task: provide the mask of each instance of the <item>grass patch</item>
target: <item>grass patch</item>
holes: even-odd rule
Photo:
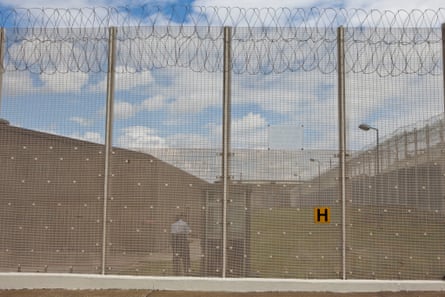
[[[364,207],[347,210],[346,235],[347,242],[346,257],[347,277],[353,279],[441,279],[445,271],[443,263],[445,256],[445,221],[442,214],[435,212],[423,212],[393,207],[379,208]],[[306,278],[333,279],[342,277],[342,235],[341,212],[339,207],[331,207],[331,224],[314,224],[313,209],[282,208],[256,210],[251,214],[250,243],[248,254],[250,269],[247,276],[270,278]],[[119,274],[134,275],[173,275],[171,260],[163,261],[142,261],[131,268],[120,271]],[[201,275],[201,260],[194,260],[192,264],[193,276]]]

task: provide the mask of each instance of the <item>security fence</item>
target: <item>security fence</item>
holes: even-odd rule
[[[18,9],[1,11],[1,75],[0,176],[1,209],[0,272],[85,273],[116,275],[340,279],[440,279],[445,272],[444,123],[444,30],[445,10],[399,12],[331,9],[250,9],[147,5],[139,7],[63,9]]]

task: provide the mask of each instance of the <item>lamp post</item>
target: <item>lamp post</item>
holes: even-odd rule
[[[320,160],[312,158],[309,160],[312,162],[317,162],[318,164],[318,192],[321,197],[321,179],[320,164]]]
[[[376,174],[379,174],[380,172],[380,167],[379,148],[379,131],[378,129],[367,124],[360,124],[358,128],[365,131],[374,130],[376,131],[376,168]]]
[[[301,176],[298,174],[293,174],[294,177],[296,177],[297,184],[300,183],[301,179]]]
[[[296,206],[298,201],[298,207],[301,207],[302,195],[302,189],[301,178],[300,174],[293,174],[294,177],[296,177],[296,184],[298,188],[297,198],[296,202],[294,199],[294,206]]]

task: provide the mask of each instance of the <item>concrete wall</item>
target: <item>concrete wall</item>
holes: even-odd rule
[[[4,271],[31,270],[43,270],[52,263],[69,263],[86,266],[84,271],[97,272],[101,264],[102,239],[104,202],[104,145],[49,134],[15,127],[3,122],[0,126],[0,160],[1,164],[0,177],[0,193],[1,197],[0,218],[2,229],[0,241],[0,269]],[[151,155],[114,147],[111,157],[110,178],[107,213],[107,249],[112,257],[114,252],[122,255],[122,252],[151,252],[169,249],[170,225],[177,213],[186,213],[195,238],[200,237],[201,223],[200,217],[203,189],[207,187],[208,183],[160,160]]]

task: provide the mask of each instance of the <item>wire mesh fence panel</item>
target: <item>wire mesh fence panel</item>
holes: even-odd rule
[[[104,159],[103,155],[104,123],[103,105],[105,101],[104,89],[92,83],[97,77],[92,73],[66,72],[34,74],[29,71],[12,70],[3,73],[3,86],[1,108],[2,115],[0,153],[2,166],[1,179],[2,214],[1,219],[2,232],[0,265],[2,271],[45,272],[79,272],[96,273],[100,272],[103,199],[103,181]],[[28,62],[33,59],[32,53],[19,50],[25,41],[17,38],[17,32],[9,31],[7,36],[10,60],[18,56]],[[34,46],[42,46],[46,41],[56,48],[68,46],[68,42],[59,42],[55,40],[56,30],[46,30],[47,38],[34,43]],[[41,66],[38,62],[32,65],[37,68]],[[47,55],[52,53],[48,48]]]
[[[213,256],[208,236],[216,237],[221,247],[222,234],[208,232],[209,224],[221,224],[220,219],[213,217],[220,214],[210,206],[223,198],[212,191],[221,176],[221,159],[222,78],[221,73],[195,72],[176,64],[166,68],[133,73],[117,73],[114,108],[114,123],[113,142],[116,147],[112,153],[110,191],[107,212],[107,274],[122,274],[166,276],[192,275],[196,276],[221,275],[219,264],[222,255]],[[172,53],[181,41],[172,38],[171,42],[160,41],[155,38],[141,39],[117,41],[117,52],[123,53],[142,43],[148,48],[164,48],[166,54]],[[196,45],[203,42],[192,27],[189,32],[183,28],[183,33],[190,35],[182,46],[180,55],[187,59],[192,55],[201,55]],[[211,60],[219,61],[222,48],[221,27],[207,28],[210,34],[215,36],[215,50],[203,53]],[[139,37],[150,33],[151,28],[124,28],[117,35],[118,40],[137,33]],[[153,59],[152,53],[148,50],[140,54],[142,60]],[[167,28],[157,28],[158,32],[167,31]],[[210,194],[217,198],[207,199]],[[209,267],[215,267],[213,273]]]
[[[135,10],[128,7],[71,10],[21,9],[0,11],[1,35],[1,68],[0,175],[1,212],[0,271],[122,274],[126,275],[283,278],[439,279],[443,273],[444,175],[443,32],[438,28],[445,18],[443,11],[388,12],[334,9],[247,9],[145,6]],[[346,124],[339,116],[339,68],[337,27],[346,26],[344,37],[346,84]],[[342,172],[339,139],[344,127],[347,133],[346,172]]]
[[[232,99],[232,128],[231,143],[233,150],[231,165],[232,187],[246,187],[250,203],[245,211],[227,209],[238,221],[248,219],[249,226],[245,244],[249,246],[245,255],[241,253],[237,259],[238,266],[246,265],[249,269],[246,275],[251,277],[280,278],[339,278],[341,270],[341,215],[336,178],[338,162],[335,155],[338,144],[336,136],[338,129],[337,121],[336,79],[335,75],[321,73],[317,70],[296,69],[292,72],[274,73],[268,64],[259,65],[265,73],[257,75],[237,74],[233,76]],[[267,48],[272,47],[269,53],[275,58],[275,71],[285,59],[295,53],[295,47],[304,54],[316,43],[320,56],[335,52],[335,38],[317,39],[317,30],[280,30],[279,34],[293,37],[289,44],[273,44],[274,30],[251,30],[250,41],[241,38],[248,33],[248,28],[238,28],[232,42],[235,49],[257,39]],[[312,40],[302,42],[308,36],[316,37]],[[231,197],[231,203],[241,203],[236,201]],[[263,39],[265,34],[269,39]]]
[[[350,117],[349,128],[349,138],[352,155],[348,162],[349,187],[346,217],[347,221],[347,274],[349,278],[394,279],[439,279],[443,273],[444,241],[443,234],[439,231],[444,222],[443,209],[443,156],[439,148],[443,145],[442,127],[443,123],[443,85],[442,76],[414,74],[407,73],[385,78],[375,74],[349,74],[347,80],[347,99]],[[388,43],[388,47],[397,47],[399,52],[408,52],[417,47],[424,47],[423,43],[416,42],[414,36],[420,32],[416,29],[394,30],[390,33],[394,41]],[[434,60],[433,56],[440,51],[440,42],[432,38],[428,46],[432,51],[424,54],[427,59]],[[392,61],[392,66],[407,68],[406,63],[421,66],[421,62],[409,61],[401,57]],[[366,151],[356,145],[362,143],[364,138],[369,145]],[[363,60],[368,59],[367,50],[363,48]],[[378,29],[386,36],[389,29]],[[397,41],[407,39],[406,43],[400,45]],[[373,45],[365,43],[364,48]]]

